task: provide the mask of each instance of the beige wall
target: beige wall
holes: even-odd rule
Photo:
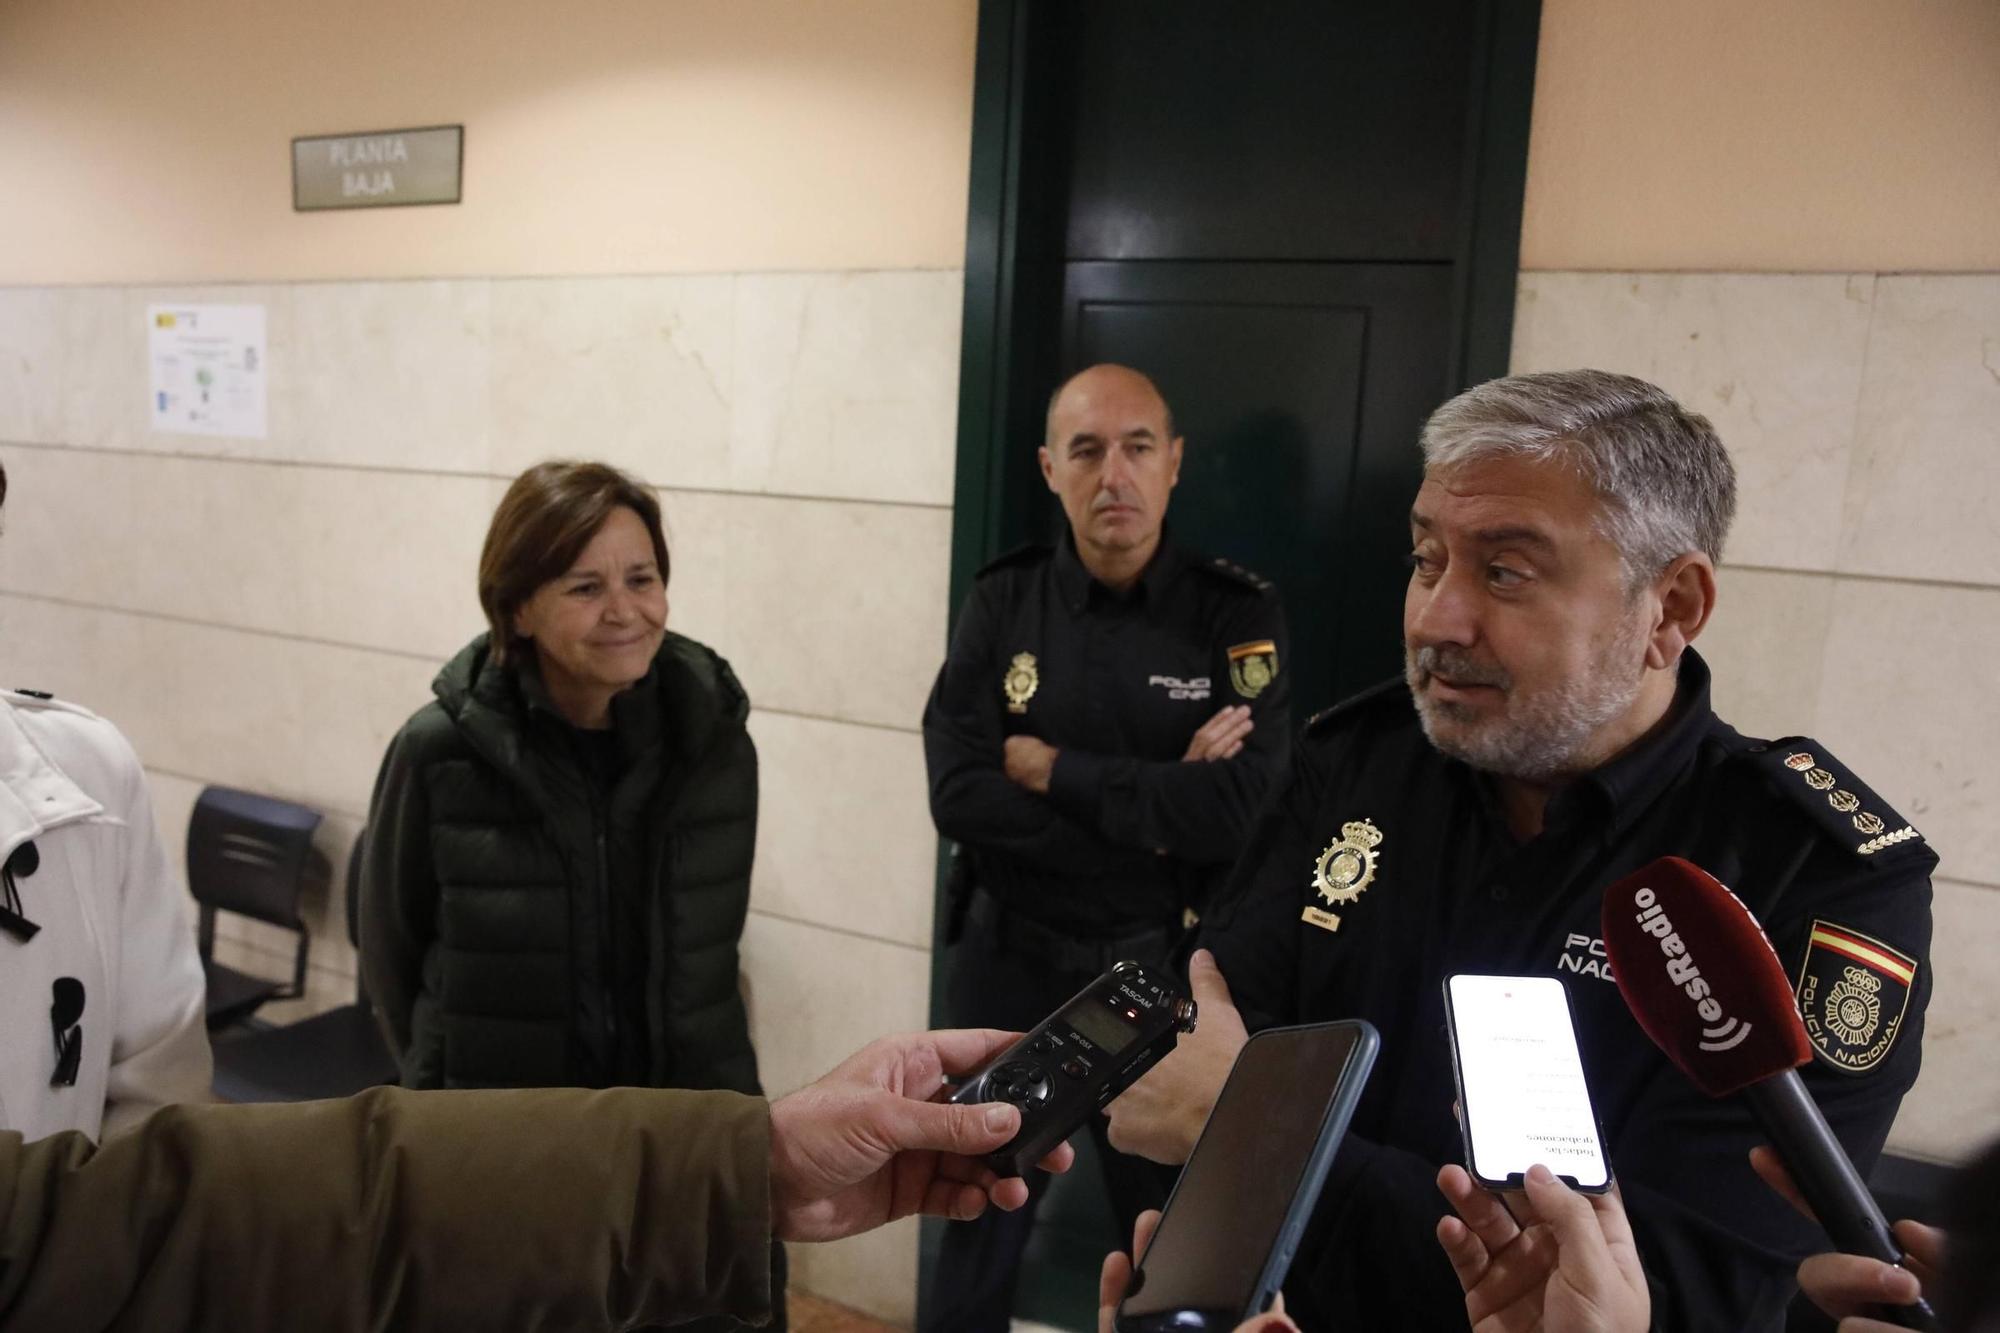
[[[360,0],[336,6],[271,5],[260,0],[71,0],[0,6],[0,284],[939,267],[959,265],[963,247],[975,7],[967,0],[603,0],[572,10],[526,0]],[[291,210],[289,139],[297,135],[465,123],[464,203],[450,207],[298,214]]]
[[[2000,269],[2000,5],[1978,0],[1544,0],[1521,259],[1528,270],[1948,271]]]
[[[1716,706],[1742,729],[1768,736],[1811,734],[1910,819],[1938,851],[1932,1000],[1922,1075],[1890,1138],[1900,1150],[1954,1160],[2000,1134],[2000,1066],[1991,1053],[1999,1026],[2000,788],[1991,777],[2000,721],[1983,697],[2000,639],[2000,331],[2000,5],[1988,0],[1774,0],[1747,6],[1720,0],[1545,0],[1513,356],[1516,371],[1594,365],[1649,377],[1713,418],[1732,452],[1743,490],[1714,620],[1701,645],[1716,669]]]
[[[423,700],[439,663],[480,627],[472,576],[486,518],[508,477],[552,453],[607,457],[658,486],[676,556],[670,622],[730,657],[751,694],[765,800],[743,960],[766,1087],[786,1092],[875,1035],[923,1025],[934,856],[916,719],[944,640],[974,18],[974,0],[645,0],[565,10],[535,3],[359,3],[321,13],[235,0],[0,5],[0,452],[11,481],[0,563],[0,680],[52,689],[119,721],[148,766],[168,843],[178,853],[195,794],[212,781],[293,797],[327,812],[326,847],[342,866],[388,737]],[[268,317],[269,436],[255,441],[158,434],[148,429],[144,307],[159,300],[260,303]],[[439,122],[467,125],[464,205],[301,216],[290,212],[289,137]],[[798,1285],[900,1320],[914,1304],[914,1223],[794,1255]],[[352,999],[355,966],[337,904],[317,902],[309,998],[270,1012],[279,1019]],[[233,919],[219,950],[230,960],[282,975],[289,939]]]
[[[2000,1062],[1993,1058],[2000,994],[1992,959],[2000,943],[2000,794],[1990,756],[2000,752],[2000,716],[1983,698],[2000,655],[2000,536],[1990,518],[2000,497],[2000,381],[1991,364],[2000,339],[2000,275],[1541,273],[1522,275],[1513,368],[1527,371],[1589,364],[1640,375],[1664,386],[1713,420],[1735,459],[1741,491],[1737,523],[1725,551],[1717,613],[1699,645],[1714,667],[1716,709],[1742,731],[1769,737],[1809,734],[1915,825],[1938,853],[1931,962],[1935,989],[1925,1039],[1924,1072],[1898,1119],[1890,1144],[1905,1152],[1955,1161],[2000,1134]]]

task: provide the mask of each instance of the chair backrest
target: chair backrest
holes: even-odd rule
[[[199,795],[189,826],[186,849],[188,884],[200,910],[199,944],[203,957],[212,957],[215,910],[230,911],[297,932],[301,936],[298,970],[302,973],[307,930],[299,908],[303,891],[317,863],[312,839],[322,814],[293,802],[219,786],[209,786]]]

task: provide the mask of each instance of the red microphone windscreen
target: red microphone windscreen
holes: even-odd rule
[[[1681,858],[1665,856],[1608,887],[1602,900],[1602,933],[1618,987],[1643,1031],[1704,1093],[1717,1098],[1810,1061],[1812,1050],[1782,965],[1756,919],[1731,892],[1702,869]]]

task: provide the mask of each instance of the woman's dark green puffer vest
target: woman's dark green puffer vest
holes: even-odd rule
[[[533,672],[493,664],[483,634],[447,664],[432,684],[437,698],[415,714],[391,743],[376,783],[363,862],[359,932],[363,976],[410,1087],[553,1086],[593,1081],[588,1051],[604,1049],[617,1006],[610,993],[612,934],[627,920],[603,874],[605,832],[643,868],[649,1085],[761,1092],[738,982],[739,942],[747,910],[757,811],[757,759],[746,725],[748,699],[724,659],[696,641],[668,633],[648,675],[612,702],[627,766],[606,809],[592,788]]]

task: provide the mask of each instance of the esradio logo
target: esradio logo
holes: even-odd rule
[[[1649,886],[1640,886],[1633,896],[1633,904],[1640,909],[1635,918],[1641,929],[1658,941],[1668,978],[1695,1004],[1695,1010],[1704,1024],[1698,1046],[1702,1051],[1717,1052],[1733,1049],[1747,1039],[1754,1025],[1726,1013],[1669,917],[1658,902],[1656,892]]]

